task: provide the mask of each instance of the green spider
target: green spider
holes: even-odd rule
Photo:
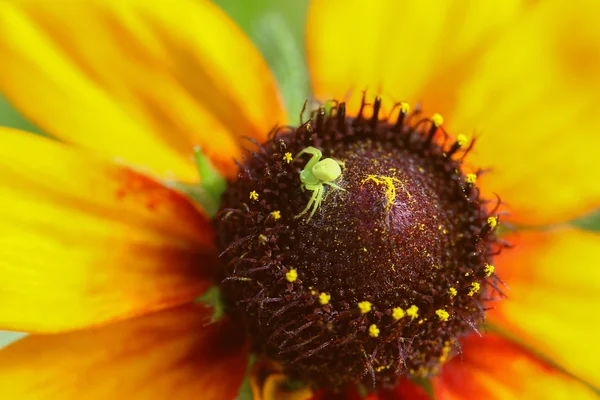
[[[307,220],[310,220],[320,205],[323,199],[324,189],[325,184],[340,190],[346,190],[333,183],[336,179],[340,177],[342,173],[339,162],[331,158],[326,158],[322,160],[322,152],[315,147],[309,146],[296,155],[295,160],[304,154],[312,154],[311,158],[300,173],[300,179],[304,190],[314,191],[305,209],[294,218],[298,218],[305,214],[312,206],[312,210]]]

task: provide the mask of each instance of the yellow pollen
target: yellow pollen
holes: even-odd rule
[[[281,217],[281,212],[278,210],[271,212],[271,214],[274,220],[279,220]]]
[[[363,301],[357,304],[362,314],[365,314],[371,311],[372,307],[372,304],[368,301]]]
[[[410,319],[414,319],[418,317],[418,308],[416,305],[412,305],[406,310],[406,314],[412,318]]]
[[[494,272],[495,271],[495,267],[493,265],[487,264],[486,264],[484,268],[484,271],[488,277],[491,276]]]
[[[388,211],[394,201],[396,197],[396,188],[394,182],[399,184],[409,199],[412,198],[411,193],[404,187],[404,183],[400,180],[394,177],[387,176],[381,175],[368,175],[367,178],[363,179],[361,183],[364,184],[365,182],[372,181],[378,185],[384,185],[386,189],[385,196],[387,200],[386,208]]]
[[[395,320],[399,320],[403,318],[406,314],[406,313],[401,307],[397,307],[393,309],[392,316]]]
[[[475,184],[477,179],[477,175],[473,173],[470,173],[466,175],[466,182],[470,184]]]
[[[249,197],[250,199],[255,201],[258,200],[259,196],[259,195],[256,191],[252,190],[254,191],[250,192]]]
[[[468,138],[463,134],[459,134],[457,137],[457,142],[459,146],[463,146],[467,144],[468,142]]]
[[[369,328],[369,334],[370,336],[375,338],[379,336],[380,331],[378,327],[374,324],[371,324]]]
[[[441,321],[448,321],[449,317],[449,313],[446,311],[442,309],[435,310],[437,315]]]
[[[286,276],[285,274],[287,281],[291,283],[297,280],[298,275],[296,270],[295,269],[291,269],[288,273],[287,271]]]
[[[454,287],[450,287],[448,291],[448,292],[450,296],[451,297],[455,297],[457,295],[457,291]]]
[[[258,237],[258,241],[260,244],[264,244],[268,243],[268,237],[263,234],[260,234]]]
[[[329,302],[331,298],[332,297],[328,294],[324,292],[322,292],[319,296],[319,301],[321,305],[327,305]]]
[[[451,350],[450,344],[447,342],[446,342],[444,347],[442,350],[442,354],[440,358],[440,362],[444,363],[448,358],[448,356]]]
[[[472,296],[477,293],[480,289],[480,285],[478,282],[474,282],[471,284],[471,288],[469,294],[468,292],[468,296]]]
[[[434,126],[438,127],[442,125],[444,121],[443,117],[440,114],[436,113],[432,115],[431,120],[434,125]]]
[[[410,104],[407,102],[401,102],[400,105],[400,111],[405,114],[409,112],[410,108]]]
[[[292,154],[290,152],[286,152],[284,156],[283,155],[283,160],[287,163],[289,164],[293,159]]]
[[[492,228],[494,228],[496,227],[498,222],[498,218],[496,217],[488,217],[487,221],[488,225]]]

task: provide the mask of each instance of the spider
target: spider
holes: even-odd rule
[[[324,184],[328,185],[337,189],[346,190],[333,183],[342,173],[339,162],[331,158],[326,158],[322,160],[322,152],[315,147],[309,146],[296,155],[295,160],[304,154],[312,154],[311,158],[300,173],[300,179],[303,190],[311,190],[313,193],[305,209],[294,218],[298,218],[305,214],[312,206],[312,210],[307,220],[310,220],[322,202],[324,191]]]

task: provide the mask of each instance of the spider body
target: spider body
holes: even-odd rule
[[[325,184],[340,190],[345,190],[333,182],[341,176],[342,172],[339,162],[331,158],[322,159],[322,152],[314,147],[309,146],[296,155],[296,159],[305,154],[312,154],[311,158],[300,173],[300,179],[303,189],[314,192],[313,193],[305,209],[296,216],[297,219],[312,209],[307,221],[311,221],[310,220],[322,202],[324,193]]]

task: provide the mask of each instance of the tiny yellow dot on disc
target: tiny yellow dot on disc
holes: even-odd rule
[[[378,337],[380,332],[379,328],[374,324],[372,324],[369,328],[369,335],[372,337]]]
[[[435,310],[437,315],[441,321],[448,321],[449,317],[449,313],[446,311],[442,309]]]
[[[366,301],[363,301],[357,304],[362,314],[365,314],[371,311],[372,307],[372,305],[370,302]]]
[[[407,102],[401,102],[400,105],[400,111],[405,114],[409,112],[410,110],[410,104]]]
[[[411,317],[411,319],[414,319],[418,317],[418,307],[415,305],[411,305],[406,311],[407,315]]]
[[[440,114],[436,113],[432,115],[431,120],[433,124],[437,127],[441,126],[443,124],[444,120],[442,116]]]
[[[296,270],[295,269],[291,269],[290,271],[286,273],[286,277],[287,281],[291,283],[297,280],[298,275]]]
[[[406,312],[400,307],[395,307],[392,312],[392,316],[395,320],[399,320],[403,318],[406,314]]]
[[[322,292],[319,296],[319,301],[321,305],[327,305],[329,302],[331,298],[332,297],[328,294],[324,292]]]

